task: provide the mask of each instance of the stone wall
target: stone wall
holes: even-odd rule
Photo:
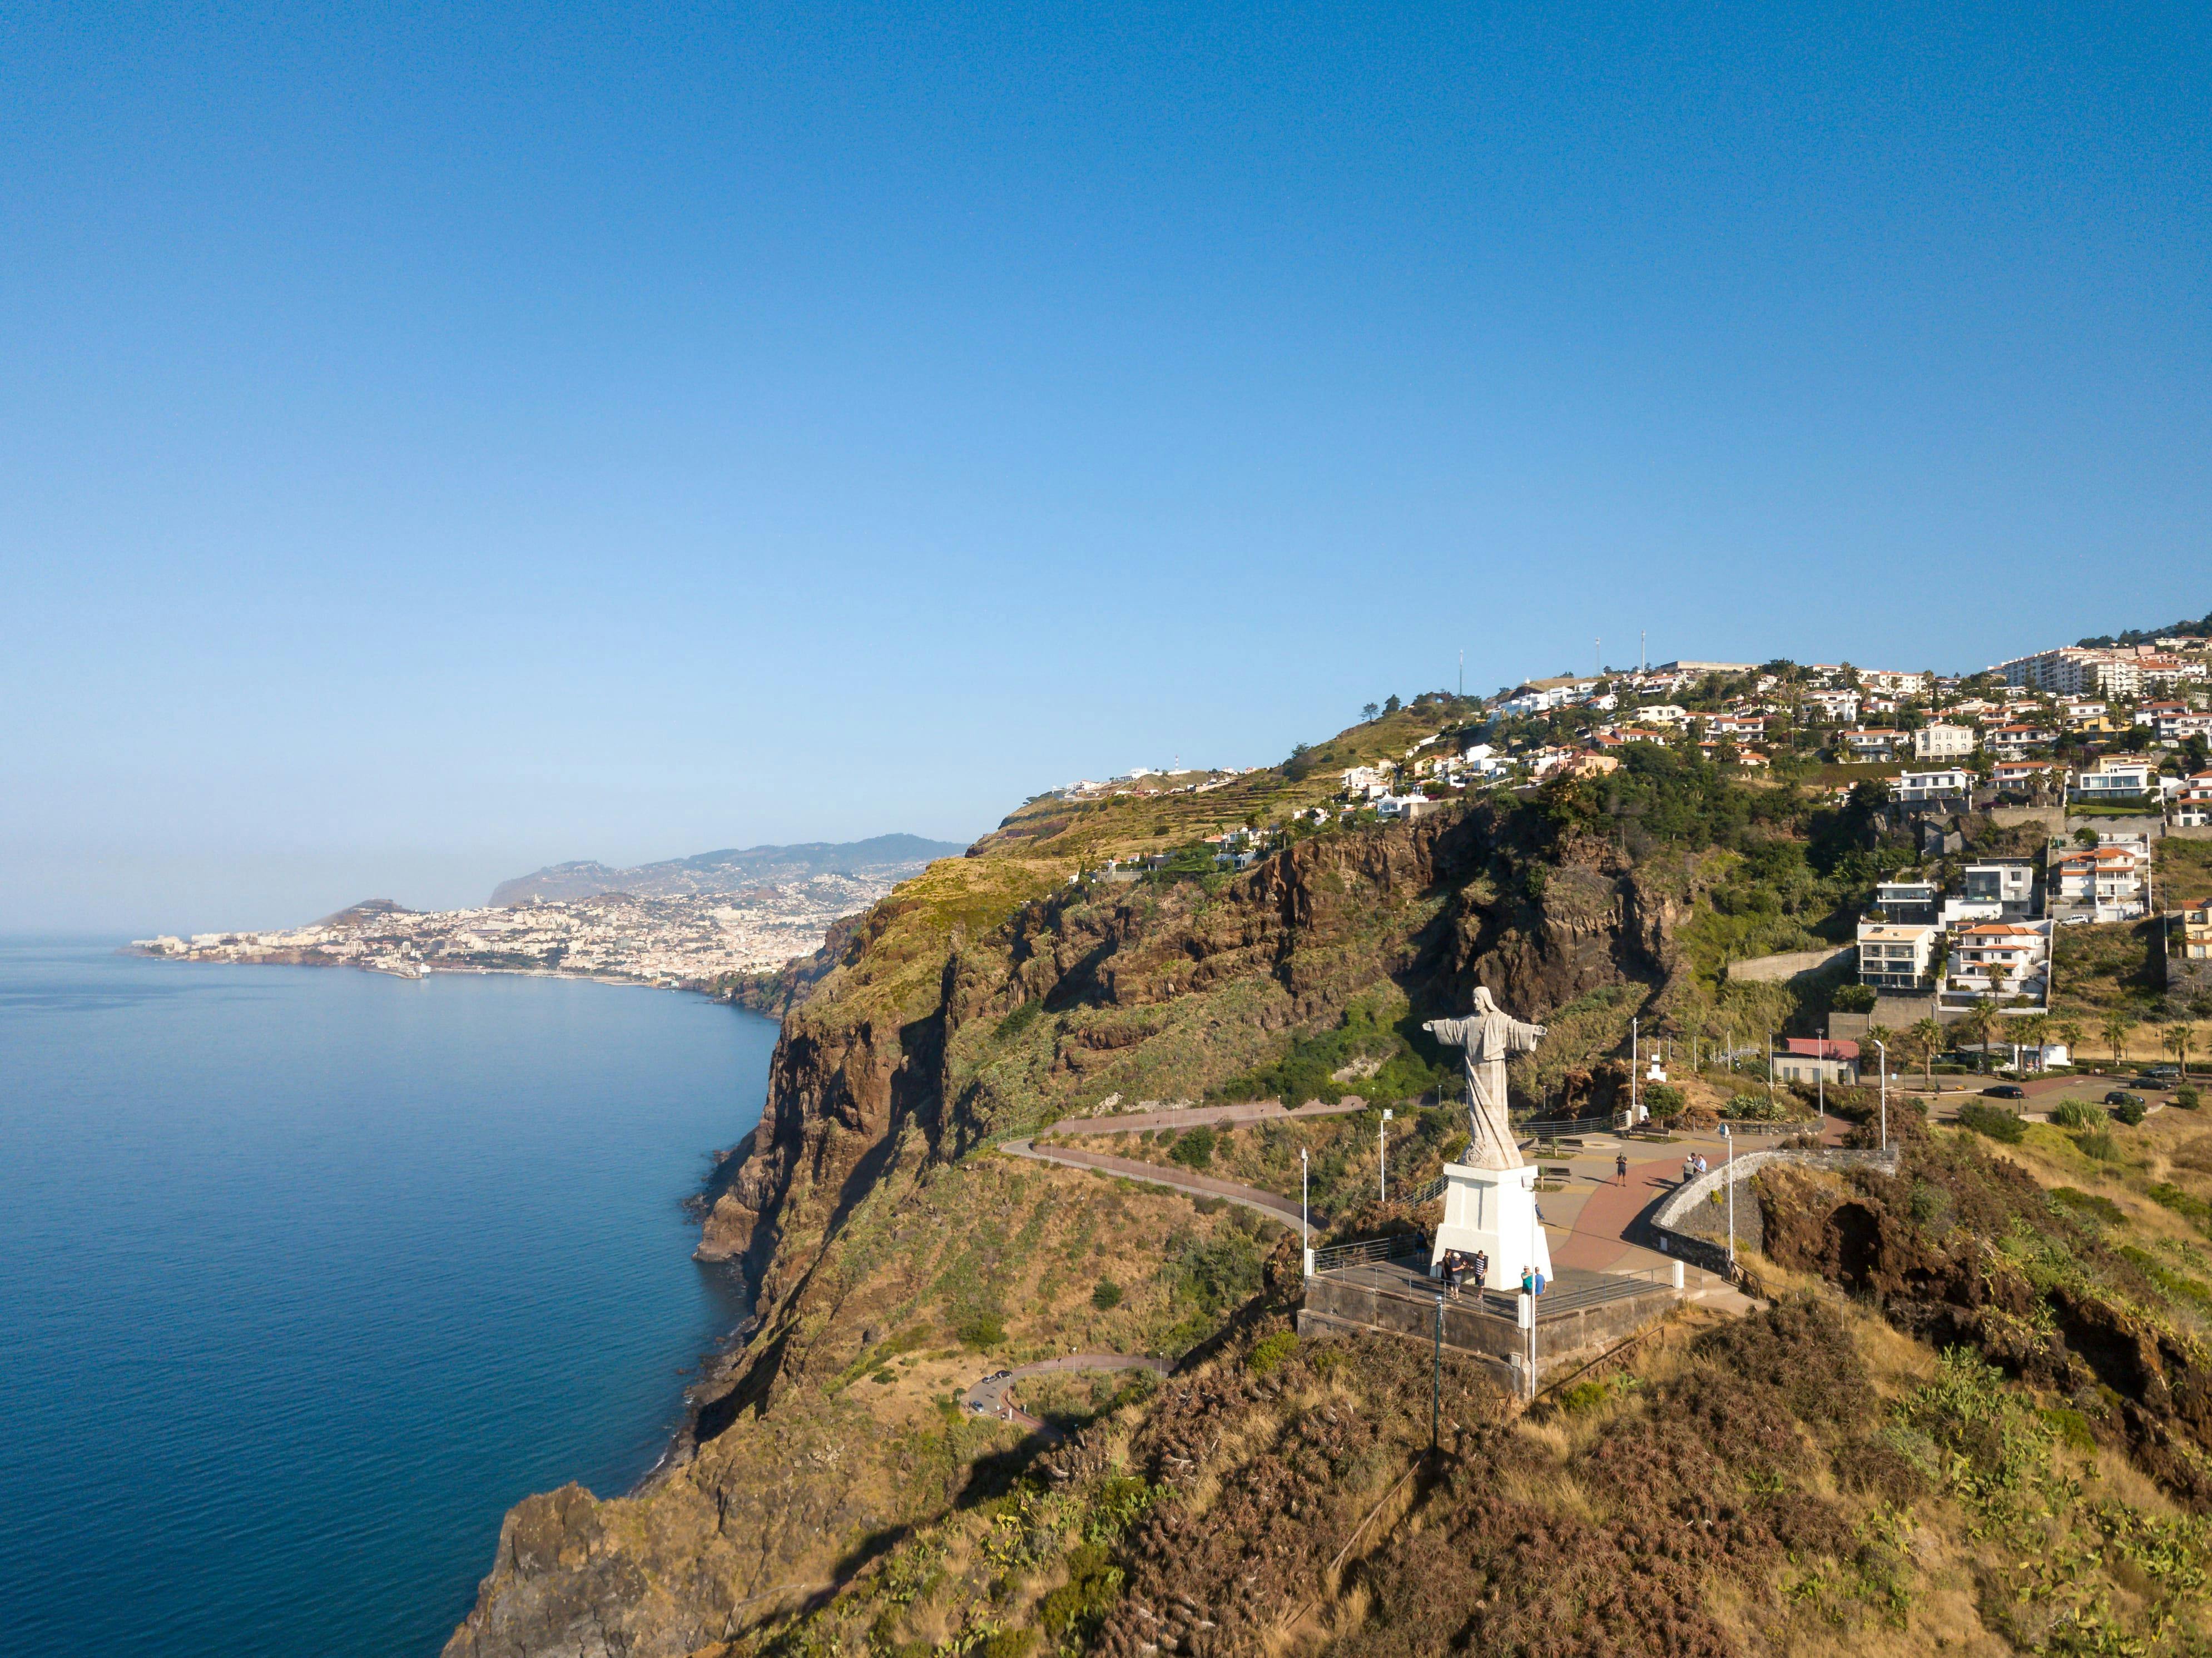
[[[1825,969],[1847,955],[1856,963],[1856,944],[1846,944],[1824,950],[1793,951],[1729,963],[1726,973],[1730,980],[1756,982],[1780,982]]]
[[[1894,1145],[1888,1150],[1764,1151],[1741,1154],[1683,1187],[1662,1202],[1650,1220],[1661,1251],[1716,1272],[1728,1272],[1726,1186],[1731,1179],[1741,1183],[1761,1169],[1776,1163],[1835,1169],[1871,1167],[1894,1173],[1899,1152]],[[1759,1207],[1754,1196],[1739,1192],[1735,1206],[1737,1250],[1763,1247]]]

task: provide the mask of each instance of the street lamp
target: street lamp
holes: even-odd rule
[[[1391,1108],[1386,1108],[1382,1111],[1381,1121],[1378,1125],[1378,1197],[1381,1201],[1387,1203],[1387,1126],[1393,1119],[1394,1114]]]
[[[1731,1268],[1735,1267],[1736,1261],[1734,1212],[1734,1185],[1732,1173],[1733,1151],[1733,1134],[1729,1124],[1723,1123],[1720,1130],[1727,1146],[1724,1177],[1728,1193],[1727,1205],[1729,1239],[1729,1259]]]
[[[1880,1056],[1881,1149],[1887,1151],[1887,1044],[1880,1039],[1873,1039]]]
[[[1307,1149],[1302,1145],[1300,1149],[1301,1169],[1301,1233],[1304,1275],[1309,1278],[1312,1275],[1314,1255],[1310,1243],[1309,1214],[1309,1166]]]

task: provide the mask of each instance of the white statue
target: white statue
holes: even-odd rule
[[[1462,1165],[1474,1169],[1502,1170],[1524,1166],[1509,1125],[1505,1060],[1510,1054],[1532,1052],[1547,1033],[1544,1026],[1519,1022],[1498,1008],[1487,988],[1478,986],[1474,993],[1474,1011],[1468,1017],[1429,1021],[1422,1028],[1443,1045],[1463,1049],[1472,1139]]]

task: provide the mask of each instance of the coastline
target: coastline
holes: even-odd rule
[[[250,960],[220,960],[170,954],[126,944],[118,947],[114,953],[145,960],[173,963],[182,966],[295,967],[358,971],[416,981],[443,975],[466,976],[509,975],[597,983],[609,986],[697,993],[719,1000],[733,1000],[728,992],[717,992],[710,980],[694,978],[679,980],[609,975],[600,973],[569,972],[556,969],[465,964],[422,964],[418,974],[397,974],[374,963],[332,959],[304,952],[274,952]],[[757,969],[763,975],[777,972],[805,957],[804,954],[792,957],[777,968]]]

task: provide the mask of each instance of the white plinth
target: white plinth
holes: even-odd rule
[[[1523,1266],[1532,1266],[1549,1280],[1553,1273],[1547,1240],[1537,1218],[1534,1187],[1538,1172],[1533,1166],[1507,1170],[1480,1169],[1458,1165],[1446,1165],[1443,1218],[1437,1230],[1431,1272],[1439,1272],[1445,1250],[1455,1249],[1470,1255],[1479,1249],[1488,1255],[1487,1287],[1510,1292],[1519,1286]]]

